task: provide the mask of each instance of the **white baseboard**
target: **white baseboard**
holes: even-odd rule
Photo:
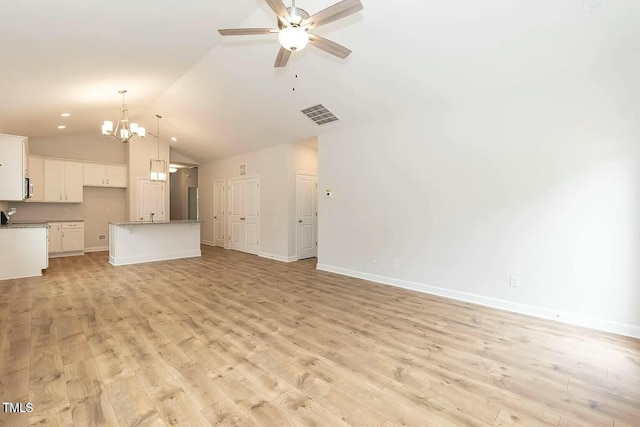
[[[85,251],[75,251],[71,252],[65,252],[49,253],[48,256],[50,258],[71,257],[72,256],[80,256],[85,254]]]
[[[640,338],[640,325],[628,324],[566,312],[557,311],[548,308],[530,305],[453,290],[428,285],[415,282],[392,278],[324,264],[318,264],[316,268],[320,270],[371,281],[452,299],[531,316],[558,321],[564,323],[635,338]]]
[[[116,258],[112,256],[109,257],[109,263],[115,266],[135,264],[141,263],[161,261],[178,259],[196,257],[201,257],[201,250],[194,250],[192,251],[183,251],[171,253],[147,254],[139,256],[127,257],[122,257]]]
[[[263,252],[261,252],[258,254],[260,257],[272,259],[283,262],[292,262],[297,261],[297,257],[296,256],[292,256],[286,257],[281,255],[277,255]]]
[[[200,243],[204,245],[211,246],[216,246],[215,242],[210,241],[206,240],[201,240]]]
[[[99,252],[108,251],[110,247],[106,246],[101,246],[99,247],[91,247],[85,248],[84,252]]]

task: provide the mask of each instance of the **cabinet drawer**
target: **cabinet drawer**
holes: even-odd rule
[[[84,228],[84,224],[82,223],[63,223],[62,222],[61,227],[63,230],[76,229],[80,229]]]

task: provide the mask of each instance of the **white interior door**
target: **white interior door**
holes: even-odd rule
[[[259,182],[258,178],[248,178],[244,179],[231,180],[229,187],[229,234],[230,248],[236,250],[254,254],[258,254],[259,250],[259,237],[260,233],[259,226]]]
[[[138,180],[138,220],[143,221],[151,221],[151,215],[153,212],[153,221],[161,221],[165,220],[164,209],[164,182],[153,182],[149,180]]]
[[[297,222],[296,226],[297,252],[297,259],[303,259],[317,256],[317,176],[308,174],[296,173],[296,202]]]
[[[225,188],[224,181],[216,181],[214,184],[214,238],[215,246],[224,247],[225,243],[224,221],[225,213],[224,204]]]

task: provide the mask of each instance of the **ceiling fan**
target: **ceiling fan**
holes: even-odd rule
[[[274,67],[286,67],[292,52],[303,49],[309,43],[331,54],[343,59],[349,55],[352,51],[341,45],[307,31],[320,26],[344,18],[364,8],[359,0],[343,0],[311,16],[304,10],[295,6],[295,0],[292,0],[292,7],[286,7],[282,0],[264,0],[277,15],[277,28],[253,28],[231,29],[218,29],[219,33],[224,36],[233,35],[253,35],[277,33],[281,46],[275,61]]]

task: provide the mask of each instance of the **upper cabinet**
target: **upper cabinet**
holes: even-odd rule
[[[45,190],[44,194],[46,202],[72,203],[81,203],[83,198],[83,164],[78,162],[74,162],[58,160],[44,159]]]
[[[44,189],[45,191],[44,182],[45,184],[44,170],[44,158],[30,155],[28,157],[30,185],[30,198],[26,199],[31,202],[41,202],[45,201]]]
[[[28,175],[28,164],[27,160],[28,138],[19,136],[0,134],[0,200],[9,201],[20,201],[25,199],[27,193],[26,182]]]
[[[123,165],[114,165],[94,163],[84,163],[84,186],[99,187],[108,187],[127,188],[127,167]]]

